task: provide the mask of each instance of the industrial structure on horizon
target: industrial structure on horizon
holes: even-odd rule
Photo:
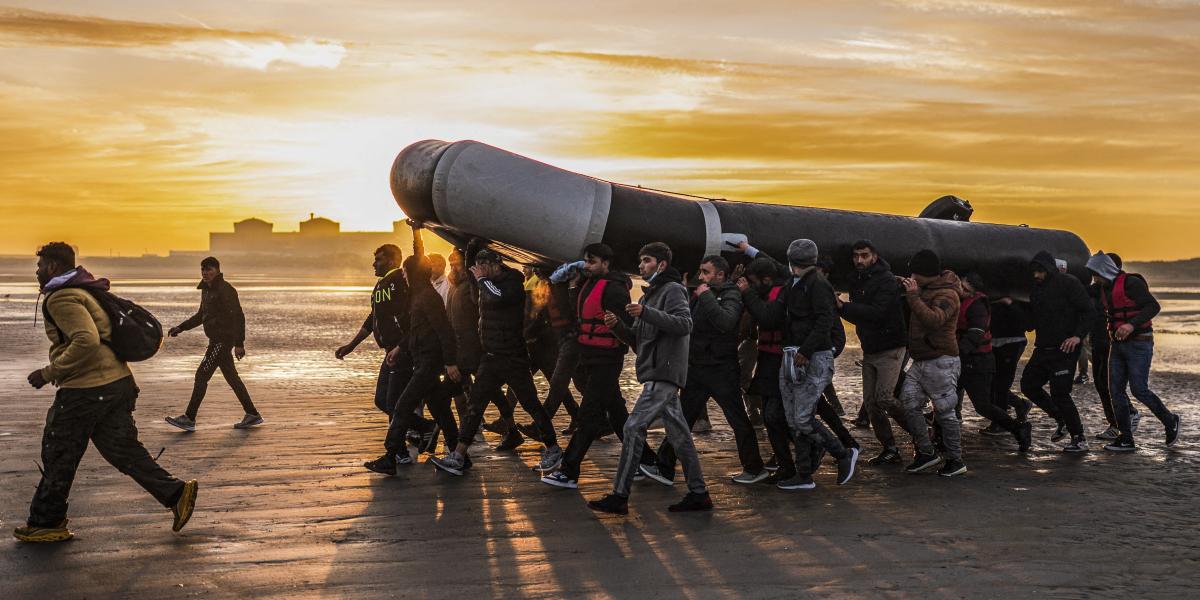
[[[310,219],[299,223],[299,231],[275,232],[273,224],[258,218],[249,218],[233,224],[233,232],[210,232],[209,252],[216,255],[249,254],[263,254],[297,256],[326,256],[342,254],[369,255],[381,245],[391,243],[406,249],[411,248],[412,240],[411,230],[404,220],[393,222],[391,232],[341,232],[339,222],[310,214]]]

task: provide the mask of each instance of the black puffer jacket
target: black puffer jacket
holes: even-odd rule
[[[902,305],[903,292],[885,260],[880,257],[874,265],[863,271],[855,273],[850,284],[849,301],[841,306],[840,315],[855,326],[864,354],[873,354],[903,347],[907,344],[907,330]]]
[[[204,333],[212,343],[231,344],[237,348],[245,344],[245,319],[236,289],[223,279],[223,274],[218,274],[211,284],[201,281],[197,288],[202,290],[201,303],[197,313],[179,325],[179,329],[184,331],[192,329],[202,324]]]
[[[483,278],[478,281],[479,295],[479,336],[482,349],[485,353],[510,356],[528,356],[524,339],[524,320],[526,293],[524,289],[524,277],[520,272],[507,266],[501,266],[500,273],[494,278]]]
[[[1034,284],[1030,295],[1031,327],[1036,333],[1035,348],[1055,348],[1061,346],[1062,342],[1071,337],[1083,338],[1091,331],[1096,315],[1093,303],[1082,283],[1076,277],[1058,272],[1053,256],[1043,250],[1034,257],[1031,266],[1035,264],[1047,272],[1046,281]]]
[[[414,359],[427,361],[440,365],[456,365],[457,353],[454,333],[449,321],[441,296],[430,284],[412,286],[410,292],[410,326],[408,332],[408,347]]]
[[[833,349],[831,333],[837,318],[835,295],[831,284],[813,268],[798,279],[794,276],[784,284],[784,288],[774,302],[765,302],[751,287],[742,295],[746,306],[757,320],[768,328],[783,328],[783,346],[798,346],[800,353],[810,359],[815,352]]]
[[[741,294],[735,284],[727,282],[719,286],[713,287],[697,297],[693,295],[690,301],[693,325],[690,342],[689,362],[694,365],[711,365],[738,362],[738,339],[739,327],[744,308]]]
[[[408,313],[409,297],[408,285],[402,269],[396,268],[386,274],[377,282],[372,291],[371,301],[372,311],[367,317],[362,327],[374,334],[374,338],[379,347],[389,350],[401,344],[409,323]]]
[[[464,272],[457,281],[452,280],[446,306],[449,321],[454,332],[457,354],[457,366],[462,370],[473,373],[477,370],[482,351],[479,335],[479,319],[478,292],[473,279],[469,273]]]

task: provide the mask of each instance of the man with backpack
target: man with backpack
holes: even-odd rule
[[[47,417],[42,443],[43,474],[32,502],[26,526],[15,528],[13,537],[24,542],[62,542],[74,536],[67,526],[68,496],[80,461],[90,440],[107,461],[129,476],[174,513],[173,531],[180,531],[192,516],[198,487],[196,480],[182,482],[160,467],[138,439],[132,414],[139,391],[127,362],[116,351],[127,346],[114,333],[117,327],[107,307],[132,305],[111,295],[107,279],[97,279],[75,263],[75,251],[64,242],[51,242],[38,250],[37,278],[42,292],[48,295],[42,309],[46,333],[50,341],[50,364],[29,374],[28,381],[37,390],[51,383],[59,388]],[[139,357],[153,355],[156,345]],[[161,328],[156,331],[161,343]],[[119,316],[129,318],[128,311]]]
[[[244,418],[233,426],[237,429],[246,429],[262,424],[264,420],[253,404],[245,385],[237,372],[233,357],[239,360],[244,358],[245,320],[236,289],[224,280],[219,261],[211,256],[201,260],[201,272],[202,280],[196,288],[202,291],[200,308],[197,313],[179,325],[170,329],[168,334],[172,337],[201,325],[210,342],[197,371],[191,399],[184,414],[177,417],[166,417],[166,422],[185,431],[193,432],[198,411],[207,389],[208,382],[218,368],[241,404],[245,413]]]

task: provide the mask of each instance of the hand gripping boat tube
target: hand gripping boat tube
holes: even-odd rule
[[[1031,281],[1029,262],[1041,249],[1068,262],[1070,273],[1086,281],[1087,246],[1077,235],[1066,231],[796,206],[693,199],[669,193],[612,183],[564,170],[475,141],[446,142],[428,139],[408,146],[396,157],[391,174],[391,189],[399,207],[409,216],[460,247],[473,238],[481,238],[516,261],[526,263],[559,263],[577,259],[585,245],[603,241],[615,250],[614,267],[636,273],[637,252],[644,243],[661,240],[672,248],[678,270],[693,273],[704,255],[735,252],[725,241],[747,236],[751,244],[782,261],[792,239],[811,238],[835,263],[832,281],[845,282],[852,272],[851,247],[858,239],[870,239],[897,274],[908,274],[907,260],[923,247],[937,252],[944,266],[959,273],[978,272],[988,285],[990,296],[1026,297]]]

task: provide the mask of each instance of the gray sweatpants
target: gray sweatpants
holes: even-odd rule
[[[945,447],[945,459],[961,460],[961,432],[955,409],[958,401],[957,386],[961,365],[959,357],[944,356],[935,359],[914,361],[908,370],[901,395],[901,401],[908,427],[913,436],[916,447],[922,454],[934,454],[935,450],[928,433],[928,428],[922,411],[927,400],[932,401],[936,420],[941,428],[942,442]]]
[[[847,451],[835,435],[816,418],[816,408],[823,392],[832,380],[834,371],[833,351],[829,350],[815,352],[805,366],[797,367],[794,362],[797,349],[793,347],[785,347],[780,372],[780,388],[785,412],[791,432],[796,441],[796,470],[799,475],[811,475],[813,467],[811,457],[818,446],[823,448],[838,460],[846,456]]]
[[[698,457],[689,427],[684,417],[679,397],[679,387],[669,382],[653,381],[643,384],[643,390],[625,423],[623,433],[622,450],[614,483],[614,494],[626,498],[630,495],[631,484],[638,468],[645,443],[647,428],[653,421],[661,416],[666,432],[667,440],[674,449],[682,465],[690,492],[703,495],[707,491]]]

